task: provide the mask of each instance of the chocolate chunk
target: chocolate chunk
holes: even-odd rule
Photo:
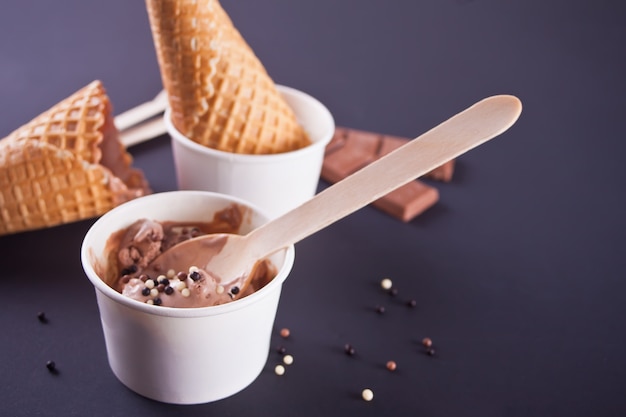
[[[335,135],[340,134],[345,138],[340,144],[336,143],[333,152],[331,147],[327,149],[322,169],[322,177],[332,183],[337,182],[360,169],[376,159],[380,146],[381,136],[367,132],[352,130],[342,130],[340,128],[335,131]]]
[[[325,180],[331,183],[337,182],[406,143],[408,139],[400,137],[385,135],[359,130],[337,127],[332,140],[327,146],[321,176]],[[408,222],[435,204],[439,198],[438,190],[418,180],[415,180],[393,191],[372,203],[377,208],[403,221]],[[428,173],[427,177],[444,181],[449,181],[452,176],[454,164],[452,161]]]
[[[405,222],[408,222],[435,204],[439,198],[439,194],[438,190],[418,180],[416,180],[398,188],[372,203],[377,208]]]

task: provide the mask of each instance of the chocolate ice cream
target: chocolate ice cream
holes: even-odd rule
[[[251,271],[251,284],[241,291],[242,276],[228,282],[223,282],[208,271],[201,269],[185,260],[184,256],[175,260],[168,259],[168,265],[160,263],[159,256],[180,242],[199,236],[212,233],[238,233],[243,218],[241,208],[234,205],[217,213],[211,222],[186,223],[180,222],[160,222],[148,219],[139,219],[128,227],[113,234],[107,242],[107,251],[111,266],[115,265],[114,279],[109,284],[125,296],[150,304],[174,307],[202,307],[223,304],[245,296],[265,286],[276,274],[276,268],[267,260],[260,260]],[[207,250],[199,243],[198,250]]]

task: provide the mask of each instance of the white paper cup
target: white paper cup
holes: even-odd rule
[[[165,111],[164,119],[167,130],[172,139],[172,147],[179,190],[206,190],[236,196],[257,205],[272,217],[277,217],[311,198],[315,195],[321,172],[325,148],[332,138],[335,128],[334,119],[326,107],[316,99],[307,94],[295,89],[282,86],[276,86],[281,93],[312,141],[311,145],[298,150],[284,153],[267,155],[252,155],[224,152],[203,146],[191,140],[178,131],[172,124],[169,109]]]
[[[111,233],[126,227],[139,218],[180,221],[211,221],[215,212],[235,203],[248,207],[240,232],[244,234],[267,221],[268,217],[259,209],[239,199],[214,193],[198,191],[175,191],[142,197],[115,208],[96,221],[85,236],[81,250],[81,260],[87,276],[95,288],[110,367],[118,379],[130,389],[146,397],[166,403],[193,404],[210,402],[233,395],[253,382],[262,370],[268,358],[271,334],[283,283],[290,272],[294,261],[293,245],[270,258],[278,270],[277,276],[263,288],[243,298],[223,305],[199,308],[174,308],[150,305],[125,297],[106,284],[95,272],[106,266],[105,245]]]

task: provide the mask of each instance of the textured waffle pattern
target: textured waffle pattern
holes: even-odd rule
[[[306,134],[296,119],[292,110],[283,99],[262,64],[234,26],[232,22],[217,0],[146,0],[154,41],[164,86],[168,93],[172,110],[172,120],[177,129],[200,144],[227,152],[254,154],[280,153],[301,148],[310,143]]]
[[[66,149],[79,156],[86,161],[93,163],[98,162],[102,156],[98,146],[103,137],[102,130],[105,123],[105,118],[111,111],[110,104],[100,81],[94,81],[15,131],[7,137],[12,140],[24,140],[31,139],[50,144],[60,149]]]
[[[0,235],[53,226],[100,215],[121,203],[149,192],[147,183],[141,171],[130,169],[131,159],[117,139],[117,131],[113,125],[110,103],[100,82],[96,81],[67,98],[0,141]],[[117,166],[116,171],[124,177],[119,179],[111,170],[101,164],[103,155],[100,147],[106,141],[108,150]]]
[[[14,233],[20,231],[47,227],[96,216],[116,206],[116,198],[108,185],[111,175],[99,165],[88,165],[68,151],[64,151],[45,143],[32,140],[26,140],[21,142],[7,141],[0,143],[0,234]]]

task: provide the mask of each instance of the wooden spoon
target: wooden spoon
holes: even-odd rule
[[[114,122],[120,133],[120,140],[126,148],[138,144],[166,133],[165,124],[161,115],[164,112],[168,102],[168,97],[165,90],[161,90],[153,99],[128,110],[116,116]]]
[[[477,103],[415,139],[326,189],[291,211],[261,226],[244,236],[231,234],[214,234],[201,236],[181,243],[158,257],[154,262],[167,267],[168,261],[183,258],[221,279],[225,283],[238,282],[243,291],[248,284],[247,275],[257,261],[301,240],[359,209],[399,187],[473,148],[502,133],[515,123],[521,113],[522,104],[515,96],[501,95],[487,98]]]

